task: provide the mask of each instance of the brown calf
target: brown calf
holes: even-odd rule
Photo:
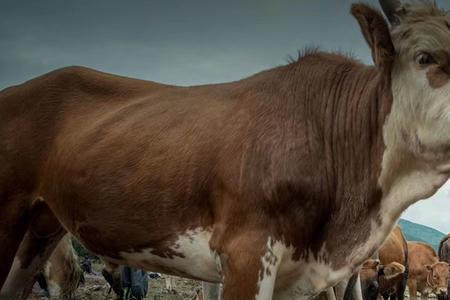
[[[409,258],[409,272],[408,285],[410,297],[411,300],[415,300],[417,292],[421,292],[422,299],[427,299],[430,293],[435,293],[436,295],[447,294],[448,290],[447,291],[448,282],[450,275],[449,264],[445,262],[441,262],[432,247],[426,244],[418,242],[408,242]]]
[[[61,69],[0,92],[0,239],[4,245],[0,250],[0,283],[2,296],[21,299],[23,285],[43,264],[63,233],[58,222],[88,248],[112,263],[216,282],[224,281],[224,299],[299,299],[308,298],[350,276],[382,243],[403,211],[414,202],[432,195],[450,176],[450,91],[448,61],[450,54],[450,18],[433,4],[418,4],[401,7],[399,0],[380,1],[391,24],[374,8],[361,4],[352,5],[352,11],[372,52],[375,66],[368,66],[339,54],[316,52],[305,53],[295,62],[263,72],[237,82],[191,87],[179,87],[111,75],[80,67]],[[17,280],[3,284],[11,265],[18,273]],[[26,245],[24,252],[16,253],[22,239]]]

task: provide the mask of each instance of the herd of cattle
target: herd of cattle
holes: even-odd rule
[[[428,299],[429,294],[435,294],[439,300],[448,300],[450,287],[450,234],[443,238],[439,245],[438,254],[430,245],[420,242],[406,240],[399,226],[396,226],[375,255],[376,258],[369,259],[364,262],[358,274],[344,284],[339,284],[332,288],[332,293],[324,292],[317,296],[317,300],[341,299],[350,300],[362,299],[367,300],[376,300],[382,298],[386,300],[403,300],[407,286],[410,300],[415,300],[418,291],[423,299]],[[60,242],[42,270],[35,278],[40,287],[46,290],[50,299],[71,299],[79,285],[84,283],[84,272],[93,273],[86,261],[81,263],[73,248],[71,240],[67,234]],[[117,299],[134,300],[143,299],[147,292],[149,277],[124,276],[123,268],[109,270],[106,266],[102,272],[106,280],[117,295]],[[204,283],[202,292],[195,291],[197,300],[221,300],[219,285]],[[173,276],[166,276],[166,289],[169,293],[176,291]],[[140,270],[131,269],[127,272],[146,273]],[[354,292],[359,290],[360,294]],[[356,285],[360,284],[360,289]]]
[[[61,238],[68,233],[103,260],[110,270],[126,266],[222,284],[223,300],[250,299],[308,300],[326,290],[326,297],[331,297],[371,295],[376,291],[401,298],[405,280],[409,284],[412,298],[415,291],[441,294],[447,290],[448,264],[439,261],[431,248],[420,244],[405,245],[396,230],[386,246],[393,249],[379,252],[380,263],[366,260],[374,255],[393,229],[401,214],[411,205],[434,194],[450,177],[450,16],[433,1],[379,0],[382,11],[362,3],[353,4],[351,10],[371,51],[374,64],[369,66],[346,55],[309,50],[294,61],[235,82],[187,87],[183,87],[117,76],[82,67],[63,68],[0,91],[0,299],[25,299],[38,270],[47,274],[49,291],[57,289],[53,283],[60,275],[50,275],[53,263],[45,264]]]

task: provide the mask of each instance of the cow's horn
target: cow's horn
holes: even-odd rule
[[[394,25],[398,23],[398,18],[397,14],[396,14],[401,7],[401,1],[399,0],[379,0],[379,2],[381,6],[383,11],[390,23]]]

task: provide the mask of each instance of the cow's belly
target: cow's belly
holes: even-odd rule
[[[123,251],[119,253],[119,258],[104,257],[105,259],[118,264],[124,264],[151,271],[175,275],[208,281],[220,281],[220,275],[216,266],[214,253],[210,250],[209,243],[211,231],[202,229],[197,229],[185,232],[179,236],[175,243],[171,246],[169,251],[161,253],[151,248],[146,248],[134,251]]]
[[[297,299],[309,299],[315,296],[328,287],[336,285],[340,281],[349,277],[351,273],[350,267],[347,267],[336,270],[329,265],[313,260],[308,261],[304,260],[294,261],[290,259],[286,259],[280,266],[276,283],[274,298],[278,300]]]

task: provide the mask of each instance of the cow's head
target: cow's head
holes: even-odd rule
[[[380,291],[379,280],[381,279],[388,280],[397,276],[404,273],[405,267],[400,264],[395,262],[385,265],[381,265],[378,260],[369,259],[364,263],[360,272],[361,284],[362,295],[364,300],[376,300]]]
[[[432,288],[433,292],[437,295],[446,295],[447,293],[448,282],[450,278],[450,273],[449,264],[445,262],[438,262],[431,265],[427,265],[425,266],[427,274],[427,285]]]
[[[387,20],[376,10],[364,4],[353,4],[352,13],[358,21],[364,36],[372,50],[372,55],[376,66],[384,76],[389,93],[381,92],[381,94],[392,96],[392,104],[389,110],[389,115],[384,124],[384,138],[387,154],[382,162],[390,165],[390,172],[382,183],[388,190],[391,185],[397,184],[399,179],[392,176],[405,177],[423,170],[433,170],[432,175],[446,177],[432,182],[417,193],[408,205],[415,201],[431,196],[447,179],[450,167],[450,19],[446,12],[437,7],[434,1],[416,1],[412,4],[403,4],[398,0],[379,0],[386,16]]]

